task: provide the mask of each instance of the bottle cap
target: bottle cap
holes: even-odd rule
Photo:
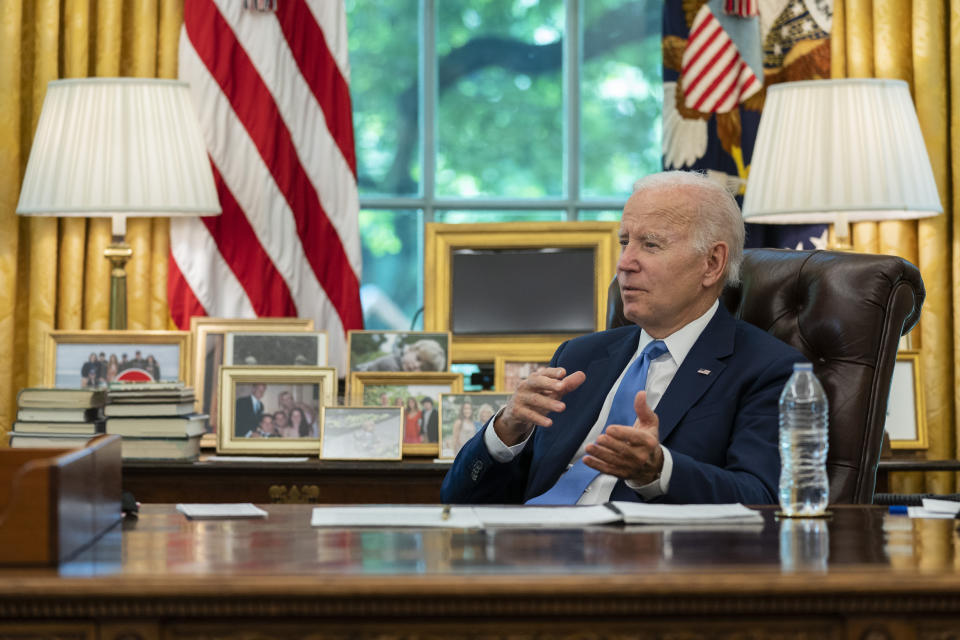
[[[813,367],[812,363],[806,362],[798,362],[793,364],[793,371],[812,371]]]

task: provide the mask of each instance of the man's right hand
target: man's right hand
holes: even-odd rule
[[[504,444],[511,446],[521,442],[534,426],[550,427],[553,421],[547,417],[547,413],[563,411],[567,405],[559,399],[579,387],[587,378],[581,370],[568,375],[564,368],[540,368],[522,381],[504,409],[495,421],[493,426],[497,435]]]

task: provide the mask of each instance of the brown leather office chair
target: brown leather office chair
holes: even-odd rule
[[[914,327],[926,293],[918,268],[899,257],[826,251],[798,251],[774,249],[749,249],[745,251],[740,287],[727,287],[721,299],[735,316],[756,325],[798,349],[809,359],[829,398],[829,436],[828,471],[831,503],[872,503],[877,467],[882,445],[888,395],[900,337]],[[614,327],[630,323],[623,316],[619,288],[615,279],[610,288],[607,326]]]

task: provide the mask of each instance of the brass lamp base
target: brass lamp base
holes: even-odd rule
[[[113,240],[104,251],[104,256],[111,262],[111,276],[109,330],[123,330],[127,328],[126,300],[126,283],[125,264],[132,255],[132,250],[129,244],[125,242],[124,237],[114,235]]]

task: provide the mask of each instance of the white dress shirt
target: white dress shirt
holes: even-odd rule
[[[646,381],[647,402],[651,409],[655,409],[677,371],[691,349],[718,309],[719,302],[715,301],[711,307],[702,315],[664,339],[669,351],[651,362]],[[604,429],[616,391],[626,371],[647,345],[654,340],[645,330],[641,330],[637,349],[606,396],[597,419],[569,464],[568,468],[584,456],[587,444],[594,442]],[[628,481],[627,485],[645,499],[651,499],[667,493],[672,473],[672,456],[666,447],[661,446],[664,458],[663,465],[659,478],[645,485],[637,485]],[[491,456],[499,462],[509,462],[523,450],[529,440],[529,435],[521,442],[512,446],[505,445],[492,427],[494,418],[489,421],[484,434],[484,441]],[[577,504],[583,505],[602,504],[608,501],[618,478],[607,474],[599,474],[586,489]]]

